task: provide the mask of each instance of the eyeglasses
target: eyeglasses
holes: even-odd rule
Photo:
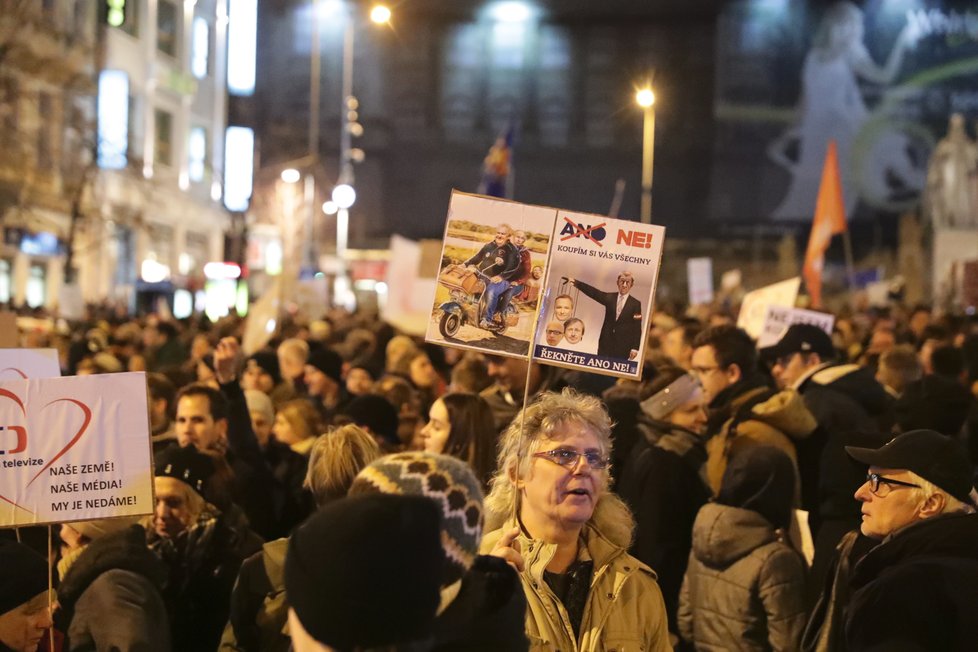
[[[590,468],[594,470],[602,470],[608,467],[610,463],[609,459],[601,456],[597,451],[589,451],[581,453],[571,449],[563,448],[534,453],[532,457],[537,457],[546,459],[565,468],[577,468],[579,457],[583,457]]]
[[[547,331],[546,329],[546,334],[551,335],[562,335],[564,331],[553,329],[555,330],[548,329]]]
[[[886,496],[889,492],[889,487],[885,492],[880,493],[881,485],[888,486],[898,486],[919,488],[919,485],[896,480],[884,477],[876,473],[867,473],[866,480],[869,484],[871,493],[880,497]]]

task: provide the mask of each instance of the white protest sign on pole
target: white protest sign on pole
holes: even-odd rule
[[[270,288],[265,291],[260,299],[251,305],[246,321],[242,341],[242,349],[245,355],[250,356],[265,346],[271,338],[277,329],[280,310],[280,299],[282,282],[280,274],[274,280]]]
[[[714,297],[712,259],[708,257],[687,259],[688,294],[689,304],[693,306],[712,302]]]
[[[534,360],[589,372],[638,379],[641,375],[646,340],[663,248],[665,228],[595,215],[558,211],[541,315],[537,327],[533,356]]]
[[[57,350],[52,348],[36,348],[32,349],[0,349],[0,380],[15,380],[19,379],[59,377],[61,374],[60,363]]]
[[[797,324],[807,324],[816,326],[831,336],[835,317],[831,314],[808,310],[774,305],[768,305],[763,329],[757,342],[758,349],[774,345],[778,342],[790,326]]]
[[[763,330],[768,306],[772,305],[788,307],[794,307],[802,280],[799,276],[790,279],[763,287],[746,294],[742,302],[736,325],[747,332],[753,339],[757,339]]]
[[[435,294],[436,284],[434,276],[436,265],[432,259],[431,269],[424,269],[425,252],[435,243],[440,245],[433,255],[437,259],[441,254],[440,241],[426,241],[416,242],[394,234],[390,240],[390,260],[388,265],[386,282],[388,287],[387,300],[381,307],[381,313],[385,321],[395,326],[399,330],[412,335],[423,335],[428,325],[431,308],[431,297]]]
[[[0,381],[0,528],[152,514],[153,510],[153,485],[145,374],[140,372],[57,378]]]

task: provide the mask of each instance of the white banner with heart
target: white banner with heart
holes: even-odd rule
[[[145,374],[140,372],[73,377],[0,381],[0,528],[152,514],[153,510],[153,475]]]

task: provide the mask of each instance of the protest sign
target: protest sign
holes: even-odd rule
[[[593,215],[558,211],[541,315],[538,321],[533,359],[538,361],[598,373],[634,378],[640,377],[648,327],[661,258],[665,231],[663,227]]]
[[[32,525],[151,514],[153,510],[153,487],[145,373],[119,373],[92,376],[0,381],[0,527]]]
[[[254,354],[266,345],[277,330],[281,301],[281,276],[276,276],[273,281],[271,287],[266,290],[258,301],[251,305],[246,319],[242,342],[242,349],[245,355],[249,356]]]
[[[427,324],[426,342],[482,351],[491,354],[523,357],[528,356],[556,213],[555,209],[528,205],[453,191],[446,225],[434,302]]]
[[[60,364],[57,350],[52,348],[36,349],[0,349],[0,380],[9,380],[58,377],[61,375]]]
[[[834,323],[834,316],[827,313],[775,305],[768,305],[763,329],[757,342],[758,349],[774,345],[778,342],[790,326],[797,324],[808,324],[816,326],[831,336]]]
[[[763,287],[746,294],[742,302],[736,326],[745,330],[752,338],[757,339],[763,330],[768,306],[774,305],[788,307],[794,307],[801,281],[800,277],[796,277]]]
[[[712,263],[712,259],[708,257],[687,259],[688,294],[689,304],[693,306],[712,302],[714,297]]]
[[[381,313],[384,320],[403,332],[413,335],[423,335],[427,329],[431,308],[431,298],[434,294],[436,281],[434,275],[439,266],[437,262],[441,254],[441,243],[433,240],[417,242],[393,234],[390,240],[390,259],[387,271],[387,301],[381,305]]]

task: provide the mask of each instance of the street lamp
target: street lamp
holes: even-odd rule
[[[383,5],[375,5],[370,12],[370,20],[376,24],[385,24],[390,22],[391,18],[391,10],[387,7]]]
[[[642,223],[651,224],[651,196],[653,176],[654,137],[655,123],[655,112],[654,108],[655,94],[649,85],[636,91],[636,102],[644,110],[643,147],[643,156],[641,181],[642,185],[641,208],[640,215]]]

